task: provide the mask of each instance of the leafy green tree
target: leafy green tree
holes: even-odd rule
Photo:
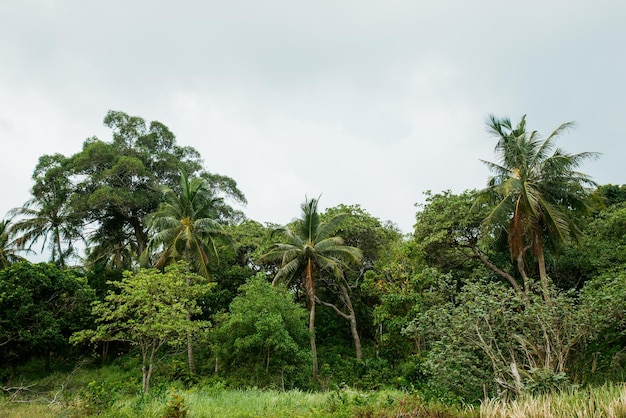
[[[325,222],[321,221],[317,208],[318,199],[311,199],[306,201],[301,205],[302,211],[302,217],[289,226],[277,228],[274,232],[283,238],[284,242],[275,243],[267,254],[261,257],[261,261],[281,260],[281,266],[274,278],[273,283],[285,282],[289,283],[294,281],[300,284],[305,294],[307,308],[309,312],[309,328],[311,349],[313,358],[313,379],[318,380],[318,365],[315,332],[316,277],[324,271],[331,272],[334,277],[341,280],[349,262],[359,263],[363,255],[359,249],[344,245],[341,237],[332,235],[346,215],[340,214],[335,216]]]
[[[212,195],[204,179],[200,178],[195,178],[190,181],[184,170],[181,174],[179,194],[165,185],[164,192],[164,201],[159,207],[157,211],[148,216],[147,222],[153,234],[144,253],[147,259],[152,252],[157,252],[162,249],[153,265],[160,270],[173,261],[183,260],[188,272],[194,272],[205,278],[209,279],[209,253],[217,260],[217,253],[215,240],[219,238],[228,238],[221,224],[211,217],[217,199]],[[190,373],[195,371],[193,356],[192,340],[190,335],[188,342],[188,354]]]
[[[498,140],[494,151],[499,158],[498,163],[483,161],[495,175],[489,180],[487,188],[481,191],[482,201],[489,198],[495,205],[483,222],[486,227],[507,233],[510,253],[524,282],[524,287],[528,291],[528,277],[524,262],[529,249],[537,264],[544,297],[549,304],[549,289],[544,250],[547,245],[553,249],[571,239],[577,240],[580,236],[580,230],[570,213],[578,211],[589,211],[591,207],[590,191],[585,187],[595,185],[590,177],[576,170],[584,160],[595,157],[594,153],[586,152],[575,154],[568,154],[555,146],[555,139],[574,124],[564,123],[544,140],[536,131],[527,132],[525,115],[515,128],[508,118],[499,119],[490,114],[487,124],[488,130]]]
[[[322,220],[329,219],[338,215],[345,217],[333,233],[343,238],[344,244],[361,250],[362,256],[357,268],[344,271],[343,277],[338,279],[332,276],[321,276],[318,281],[318,303],[330,308],[338,315],[349,322],[351,335],[354,343],[357,359],[362,359],[361,337],[357,325],[357,310],[361,307],[360,320],[368,320],[371,313],[362,299],[360,287],[365,272],[372,269],[381,256],[395,243],[402,238],[395,225],[382,223],[358,205],[347,206],[341,205],[327,210],[322,214]]]
[[[239,219],[242,215],[232,208],[228,202],[245,203],[245,198],[232,178],[208,172],[203,169],[200,155],[195,149],[177,145],[174,134],[162,123],[154,121],[148,125],[144,119],[116,111],[108,111],[103,123],[112,130],[112,141],[106,142],[94,137],[86,140],[81,151],[68,157],[58,156],[42,156],[44,161],[59,159],[57,163],[46,166],[41,164],[40,175],[47,179],[59,178],[65,186],[64,193],[58,201],[64,203],[65,213],[81,221],[79,225],[89,244],[88,262],[92,266],[102,263],[109,267],[127,268],[134,264],[146,247],[149,239],[146,222],[146,217],[157,209],[162,200],[161,186],[165,185],[179,193],[180,170],[183,170],[191,176],[204,178],[214,196],[224,199],[214,206],[216,219],[225,220]],[[52,186],[47,182],[42,189],[47,191]]]
[[[86,326],[89,319],[89,305],[94,297],[93,292],[84,279],[77,277],[69,271],[64,271],[52,264],[34,264],[24,261],[12,265],[0,271],[0,348],[0,358],[2,363],[11,365],[12,370],[9,381],[14,374],[17,365],[33,356],[40,356],[46,358],[46,367],[49,367],[50,355],[54,352],[58,353],[68,348],[68,339],[70,335]]]
[[[494,245],[488,245],[481,232],[481,223],[488,213],[488,207],[482,207],[478,210],[472,210],[476,192],[471,190],[458,194],[454,194],[450,191],[433,194],[429,191],[425,193],[426,197],[426,202],[417,213],[413,236],[414,248],[414,256],[417,262],[429,267],[435,268],[442,272],[453,275],[457,280],[461,281],[475,276],[482,277],[485,273],[482,265],[509,281],[515,289],[520,289],[517,281],[508,269],[501,267],[502,255],[497,241]]]
[[[593,328],[594,318],[588,309],[580,306],[574,294],[562,292],[552,292],[550,305],[546,304],[541,292],[531,292],[526,296],[499,282],[474,281],[469,283],[445,302],[418,313],[405,332],[422,336],[431,341],[431,348],[426,354],[423,366],[432,386],[449,395],[454,394],[467,400],[480,399],[486,391],[494,395],[505,396],[505,391],[517,395],[527,392],[540,392],[565,386],[570,381],[566,373],[572,365],[573,354],[581,348]]]
[[[169,265],[163,273],[155,269],[141,269],[136,273],[125,271],[123,281],[111,283],[118,289],[109,292],[104,301],[95,302],[92,312],[96,317],[97,329],[80,331],[72,336],[72,340],[75,344],[85,340],[93,342],[123,341],[139,347],[142,357],[142,391],[148,393],[157,353],[165,345],[176,347],[183,346],[189,334],[198,336],[204,333],[210,325],[207,321],[191,321],[191,316],[201,311],[194,300],[210,290],[210,286],[201,277],[186,271],[184,263]]]
[[[280,286],[271,286],[263,273],[259,273],[240,288],[239,295],[232,301],[229,311],[220,318],[221,324],[215,330],[216,351],[224,367],[236,369],[241,368],[256,370],[256,374],[284,377],[286,371],[294,372],[296,367],[301,365],[307,357],[302,348],[307,344],[307,311],[294,302],[287,288]]]

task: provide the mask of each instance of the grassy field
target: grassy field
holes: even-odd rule
[[[347,388],[324,392],[288,391],[251,389],[231,390],[219,382],[200,384],[191,389],[186,389],[179,383],[156,385],[148,396],[137,393],[140,385],[118,368],[106,368],[83,370],[73,375],[57,374],[22,386],[20,390],[8,391],[0,395],[0,418],[71,417],[99,416],[104,417],[221,417],[225,418],[234,417],[333,417],[394,418],[425,417],[449,418],[498,417],[540,417],[544,418],[569,417],[589,418],[604,417],[611,418],[626,417],[626,384],[608,385],[582,390],[558,392],[547,395],[521,398],[507,402],[493,399],[484,401],[480,406],[443,405],[423,400],[419,395],[395,390],[361,391]]]

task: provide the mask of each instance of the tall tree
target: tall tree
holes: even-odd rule
[[[159,207],[157,211],[149,215],[147,222],[153,235],[149,242],[143,258],[148,259],[153,252],[158,252],[154,267],[162,269],[171,262],[180,260],[184,261],[187,272],[193,272],[208,279],[209,275],[208,264],[211,258],[210,253],[217,259],[215,240],[219,238],[227,238],[226,234],[221,224],[209,216],[215,213],[215,208],[221,206],[221,200],[212,195],[205,180],[201,178],[195,178],[190,181],[186,173],[182,170],[178,194],[168,186],[164,186],[164,201]],[[195,372],[191,335],[188,339],[188,356],[190,372]]]
[[[571,122],[562,124],[544,140],[536,131],[526,131],[526,116],[514,127],[508,118],[500,119],[490,114],[487,124],[488,131],[497,139],[495,153],[499,159],[498,163],[483,161],[493,173],[487,187],[481,191],[481,201],[490,198],[495,205],[484,221],[484,225],[506,231],[511,258],[515,261],[527,291],[528,276],[526,272],[525,260],[528,250],[537,263],[544,299],[549,304],[549,290],[544,251],[547,243],[552,250],[569,239],[579,239],[580,231],[570,213],[576,211],[589,211],[591,207],[591,196],[588,187],[596,185],[588,175],[576,170],[584,161],[597,155],[590,152],[568,154],[555,146],[556,137],[575,125]]]
[[[313,358],[313,379],[317,381],[318,373],[318,367],[315,334],[316,276],[325,271],[331,272],[335,278],[342,279],[348,262],[358,263],[362,257],[361,251],[357,248],[345,245],[341,237],[332,235],[347,214],[337,214],[325,222],[321,221],[317,209],[318,199],[306,200],[301,206],[302,210],[302,217],[289,226],[277,228],[274,233],[282,237],[285,241],[275,243],[267,254],[261,257],[261,261],[281,260],[281,266],[274,278],[273,283],[298,281],[303,289],[306,297],[306,304],[309,311],[309,328],[311,349]]]
[[[353,246],[360,249],[362,253],[362,258],[358,267],[344,273],[344,277],[338,280],[332,276],[322,277],[318,284],[321,284],[318,303],[331,308],[337,314],[348,321],[355,349],[357,359],[362,359],[361,337],[357,325],[357,312],[364,318],[365,305],[361,297],[360,284],[366,271],[373,269],[380,256],[396,242],[401,239],[401,235],[395,226],[389,223],[384,224],[357,205],[350,206],[341,205],[327,210],[322,214],[322,219],[328,219],[338,214],[345,214],[345,218],[334,233],[342,237],[345,245]]]
[[[23,260],[23,258],[17,254],[20,250],[10,239],[10,222],[9,218],[4,220],[0,221],[0,270],[8,267],[12,264]]]
[[[72,192],[71,185],[67,174],[68,160],[60,154],[42,156],[33,174],[34,185],[31,192],[33,197],[21,207],[9,211],[10,215],[18,217],[11,229],[11,234],[15,237],[15,241],[20,247],[30,249],[37,241],[42,243],[41,251],[45,249],[47,244],[50,251],[50,260],[61,266],[65,265],[68,257],[74,253],[74,242],[82,240],[81,229],[82,225],[77,215],[69,203],[69,198]]]
[[[89,242],[89,260],[92,264],[106,262],[108,266],[126,268],[137,260],[146,247],[149,238],[146,222],[147,215],[156,211],[163,198],[160,188],[164,184],[179,193],[180,169],[192,176],[203,177],[212,193],[223,200],[221,206],[215,206],[216,216],[222,220],[240,219],[241,214],[233,209],[229,203],[245,203],[245,198],[234,180],[228,177],[208,172],[203,169],[200,154],[194,148],[177,145],[174,134],[164,125],[156,121],[148,123],[142,118],[117,111],[108,111],[103,123],[112,130],[112,140],[107,142],[94,137],[87,139],[79,153],[66,157],[59,155],[45,155],[41,159],[55,163],[37,166],[36,175],[46,179],[40,191],[53,190],[51,179],[58,178],[65,194],[58,202],[62,202],[75,219],[80,219],[85,235]],[[116,257],[105,257],[109,250],[116,252]],[[34,190],[33,197],[41,200]]]
[[[190,180],[187,174],[182,170],[178,193],[167,186],[163,187],[164,202],[160,204],[159,209],[147,217],[147,224],[153,234],[148,246],[148,254],[152,251],[160,252],[154,263],[154,267],[161,268],[173,261],[183,260],[188,270],[196,273],[204,277],[209,278],[208,264],[211,258],[217,259],[215,240],[219,238],[226,239],[227,235],[222,225],[211,216],[215,216],[215,207],[221,205],[221,200],[212,195],[205,180],[201,178],[194,178]]]

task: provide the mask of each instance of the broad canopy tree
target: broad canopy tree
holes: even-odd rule
[[[108,111],[103,123],[112,130],[112,141],[106,142],[94,137],[85,140],[81,151],[68,157],[59,154],[42,156],[33,176],[35,183],[32,191],[33,199],[22,208],[14,210],[24,219],[16,223],[15,231],[24,234],[19,238],[21,244],[29,245],[41,238],[48,238],[51,243],[54,261],[62,265],[77,239],[85,239],[88,243],[88,264],[101,263],[113,268],[131,268],[148,245],[149,237],[146,217],[157,210],[163,198],[161,187],[166,186],[179,194],[181,169],[191,177],[202,177],[214,197],[221,200],[213,208],[212,218],[225,222],[240,219],[242,214],[231,207],[230,203],[246,204],[245,198],[232,178],[203,170],[200,154],[194,148],[177,145],[174,134],[162,123],[154,121],[147,125],[144,119],[118,111]]]

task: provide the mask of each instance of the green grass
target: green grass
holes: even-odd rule
[[[626,384],[615,384],[574,391],[555,392],[549,395],[526,397],[511,401],[487,400],[479,407],[448,406],[425,401],[418,395],[395,390],[363,391],[346,388],[337,391],[321,392],[263,390],[254,388],[237,390],[227,389],[223,383],[212,381],[186,390],[180,382],[156,381],[149,395],[139,393],[140,383],[136,378],[136,372],[116,365],[96,368],[85,367],[72,373],[55,373],[39,380],[20,379],[13,386],[25,386],[19,393],[0,393],[0,418],[42,417],[67,418],[93,416],[114,418],[131,417],[201,417],[240,418],[265,417],[269,418],[290,417],[354,417],[371,418],[404,417],[426,418],[531,417],[553,418],[568,417],[590,418],[603,417],[626,417]]]

